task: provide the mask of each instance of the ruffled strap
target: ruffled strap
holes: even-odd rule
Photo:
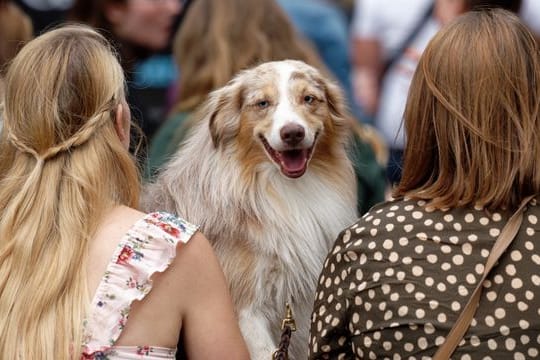
[[[84,323],[83,357],[99,352],[103,352],[110,348],[116,342],[127,322],[132,302],[136,300],[141,300],[151,291],[152,285],[151,277],[154,273],[165,271],[176,256],[177,247],[188,242],[193,235],[197,231],[198,227],[167,213],[161,212],[156,212],[149,214],[134,224],[121,241],[116,249],[92,301],[88,316]]]

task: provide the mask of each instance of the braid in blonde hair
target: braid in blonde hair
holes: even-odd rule
[[[113,112],[113,110],[109,104],[114,104],[115,102],[113,97],[106,108],[100,111],[93,117],[83,124],[81,128],[72,136],[59,144],[49,148],[45,152],[40,153],[27,145],[16,136],[9,128],[9,121],[6,125],[6,129],[7,137],[15,148],[19,150],[20,152],[30,154],[40,163],[41,163],[56,156],[60,153],[68,151],[73,148],[80,146],[87,142],[94,133],[111,118],[104,116],[107,112]]]

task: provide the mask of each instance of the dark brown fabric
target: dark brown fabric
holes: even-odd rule
[[[506,213],[488,213],[482,209],[455,209],[445,212],[426,209],[423,202],[409,201],[398,201],[378,205],[351,227],[342,232],[324,265],[324,269],[320,277],[312,321],[310,348],[310,359],[430,359],[456,320],[480,278],[489,252],[510,214]],[[524,215],[523,223],[516,239],[485,282],[479,308],[465,337],[451,359],[527,359],[540,356],[540,242],[538,238],[540,209],[534,201]]]

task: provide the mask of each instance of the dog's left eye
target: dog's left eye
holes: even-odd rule
[[[265,100],[262,100],[256,103],[257,107],[262,108],[260,109],[264,109],[266,108],[270,105],[269,101]]]
[[[312,104],[314,101],[315,99],[316,98],[310,95],[306,95],[305,97],[304,95],[304,102],[307,104]]]

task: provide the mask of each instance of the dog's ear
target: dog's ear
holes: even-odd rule
[[[206,114],[209,118],[208,124],[211,137],[214,147],[224,146],[232,140],[237,134],[239,130],[240,114],[242,106],[242,91],[239,83],[233,80],[223,87],[211,93],[207,103]]]
[[[343,93],[339,86],[328,80],[323,80],[323,85],[328,106],[331,115],[332,115],[334,122],[339,122],[344,120],[347,116],[348,112],[345,105],[345,102]]]

